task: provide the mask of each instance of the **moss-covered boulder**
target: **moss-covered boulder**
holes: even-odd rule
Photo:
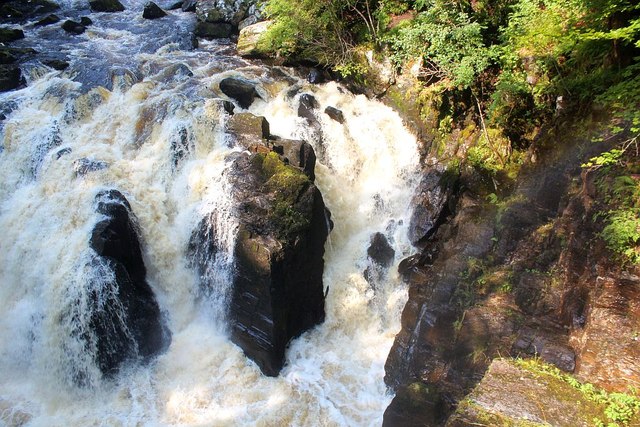
[[[17,88],[21,86],[24,82],[20,68],[14,65],[0,65],[0,92],[12,90]]]
[[[264,138],[264,119],[249,115],[238,115],[231,138],[240,137],[253,148],[241,153],[235,153],[227,172],[234,204],[233,214],[238,222],[237,234],[233,250],[234,266],[228,316],[232,341],[242,348],[245,354],[256,363],[264,374],[276,377],[283,366],[286,346],[291,340],[324,320],[324,293],[322,280],[324,247],[331,225],[330,219],[321,194],[307,173],[284,156],[272,150],[275,146]],[[214,212],[204,218],[193,234],[190,245],[194,263],[203,279],[202,288],[210,287],[206,273],[209,263],[220,249],[211,237],[218,232],[212,228],[226,226],[217,224]]]

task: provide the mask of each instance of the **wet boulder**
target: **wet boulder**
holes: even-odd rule
[[[344,115],[342,111],[334,107],[330,106],[327,106],[324,111],[329,117],[335,121],[336,121],[341,124],[343,124],[345,120]]]
[[[10,65],[0,65],[0,92],[8,91],[19,88],[24,82],[21,71],[19,67],[15,65]]]
[[[298,116],[306,119],[312,123],[317,122],[317,119],[315,115],[315,111],[319,108],[319,104],[315,97],[310,94],[305,93],[300,96],[298,110],[297,109]]]
[[[300,168],[312,181],[315,180],[315,172],[316,156],[312,146],[305,141],[282,139],[278,139],[273,142],[273,150],[283,156],[290,165]]]
[[[426,240],[434,234],[441,219],[446,215],[448,203],[453,191],[454,179],[449,179],[447,172],[441,172],[434,169],[426,172],[423,177],[415,193],[411,205],[415,207],[410,219],[408,236],[412,244],[417,245]]]
[[[234,205],[234,214],[238,222],[237,234],[233,250],[234,262],[230,303],[228,315],[232,341],[240,347],[248,357],[254,361],[265,375],[277,376],[284,364],[285,350],[290,340],[325,320],[323,282],[322,282],[324,246],[329,232],[330,224],[321,193],[308,176],[300,169],[287,164],[279,154],[270,150],[265,142],[261,151],[236,153],[227,172]],[[215,212],[211,218],[205,218],[193,233],[190,248],[199,271],[207,271],[201,261],[214,259],[219,249],[208,236],[215,220]],[[262,138],[259,132],[254,138],[258,142]],[[205,289],[211,285],[207,283],[200,283]],[[200,275],[206,281],[206,275]]]
[[[4,27],[0,27],[0,43],[4,43],[11,42],[24,38],[24,32],[20,29],[16,29]]]
[[[62,29],[67,32],[72,34],[79,35],[85,32],[86,28],[85,26],[78,22],[70,20],[66,20],[62,25]]]
[[[87,158],[81,158],[73,161],[73,166],[76,177],[83,177],[89,173],[99,171],[105,169],[109,166],[107,162],[94,160]]]
[[[268,121],[263,116],[256,116],[250,113],[236,113],[227,121],[227,132],[231,135],[232,139],[236,145],[251,151],[258,151],[262,148],[264,150],[269,151],[263,141],[270,137],[270,130]]]
[[[144,7],[143,14],[143,18],[152,20],[161,18],[167,15],[165,11],[160,8],[156,3],[151,1],[146,3]]]
[[[199,21],[212,23],[223,22],[231,24],[236,30],[241,22],[250,16],[250,12],[257,2],[254,0],[199,0],[196,5],[196,14]]]
[[[60,8],[56,3],[48,0],[31,0],[27,1],[23,0],[4,0],[0,2],[0,18],[6,22],[24,22],[28,20],[35,19],[43,14],[50,13]]]
[[[127,200],[123,194],[114,189],[97,193],[95,200],[96,210],[102,217],[94,227],[90,238],[89,245],[96,255],[93,263],[97,273],[88,283],[90,315],[88,330],[82,331],[83,337],[95,345],[95,362],[104,375],[110,376],[118,372],[125,362],[137,360],[145,361],[167,349],[170,342],[170,334],[163,322],[159,306],[152,290],[146,280],[146,270],[143,260],[136,219]]]
[[[182,11],[187,12],[195,12],[196,8],[197,0],[184,0],[181,5],[181,7]]]
[[[60,19],[57,15],[53,14],[50,14],[36,22],[34,25],[38,27],[42,26],[46,26],[54,24],[60,21]]]
[[[91,10],[95,12],[111,12],[109,13],[124,11],[125,9],[123,5],[121,4],[119,0],[90,0],[89,3]]]
[[[371,238],[370,246],[367,250],[368,257],[376,264],[382,267],[386,268],[390,267],[393,262],[395,255],[395,251],[390,245],[388,240],[384,234],[379,232],[374,234]]]
[[[239,107],[247,109],[259,95],[255,88],[255,84],[243,78],[231,77],[227,77],[220,81],[219,85],[220,89],[224,94],[238,102]]]
[[[221,22],[214,23],[204,22],[198,22],[196,26],[194,31],[196,36],[199,37],[214,39],[219,38],[228,38],[232,35],[234,31],[233,26],[227,23]]]

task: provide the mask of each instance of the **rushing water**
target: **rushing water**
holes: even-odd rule
[[[124,1],[126,13],[90,15],[95,24],[82,36],[67,36],[56,26],[37,29],[25,25],[26,38],[38,38],[40,51],[62,52],[72,65],[66,72],[53,71],[35,62],[25,66],[29,84],[25,89],[0,95],[0,102],[7,117],[0,125],[0,402],[0,424],[44,426],[66,425],[379,425],[391,397],[383,382],[384,363],[395,335],[406,294],[394,267],[376,283],[369,284],[362,274],[369,264],[366,253],[372,233],[385,232],[396,251],[396,262],[411,251],[406,235],[409,201],[416,182],[418,157],[415,138],[404,129],[397,114],[379,103],[349,93],[335,83],[309,85],[285,68],[270,68],[235,57],[229,42],[203,42],[197,50],[187,50],[194,16],[180,11],[154,22],[140,18],[143,1]],[[224,308],[229,259],[222,256],[210,270],[219,285],[203,298],[186,253],[190,235],[204,214],[215,210],[218,224],[227,224],[215,238],[231,248],[235,227],[223,173],[229,151],[217,82],[228,75],[241,75],[256,82],[261,96],[248,110],[268,118],[273,135],[310,140],[320,154],[316,180],[336,225],[326,245],[324,283],[328,291],[325,323],[294,340],[287,352],[287,364],[278,378],[265,377],[225,335]],[[148,366],[132,366],[111,380],[103,380],[72,331],[82,327],[86,284],[101,274],[100,268],[90,268],[88,238],[98,218],[92,202],[100,190],[115,188],[125,193],[139,222],[148,281],[155,293],[173,336],[169,349]],[[319,104],[320,134],[296,115],[299,93],[313,93]],[[91,375],[90,386],[78,387],[68,377],[79,365]],[[79,158],[108,164],[101,170],[78,174]],[[327,105],[342,109],[346,120],[343,126],[321,113]],[[191,148],[182,160],[177,162],[171,144],[182,137]],[[78,7],[85,2],[66,1],[67,8]]]

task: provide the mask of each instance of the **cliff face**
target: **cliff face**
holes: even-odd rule
[[[621,267],[598,236],[603,224],[593,220],[599,197],[594,173],[586,173],[579,165],[620,141],[601,130],[587,135],[574,129],[554,129],[540,139],[535,149],[536,163],[531,162],[523,168],[514,190],[499,198],[491,194],[491,183],[482,181],[475,173],[463,170],[461,192],[453,215],[426,243],[421,255],[410,262],[404,274],[410,284],[409,299],[402,315],[402,326],[387,360],[385,382],[398,393],[385,414],[385,425],[443,425],[461,400],[479,383],[493,359],[503,357],[536,357],[583,381],[611,391],[625,392],[639,384],[637,360],[640,350],[636,332],[640,326],[638,303],[640,284],[638,267],[630,266]],[[526,401],[519,406],[512,397],[517,391],[509,381],[490,391],[492,403],[484,408],[492,416],[503,416],[504,408],[525,414]],[[563,403],[549,397],[546,423],[568,425],[550,415]],[[471,419],[463,404],[448,425],[463,425]],[[554,392],[545,386],[534,391],[543,400]],[[486,386],[501,382],[499,375],[493,375],[482,382]],[[593,143],[594,137],[609,137],[607,145]],[[481,386],[476,393],[484,394]]]

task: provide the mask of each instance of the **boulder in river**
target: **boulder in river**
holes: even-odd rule
[[[390,267],[393,262],[395,255],[395,251],[390,245],[388,240],[384,234],[377,232],[371,238],[370,246],[367,250],[368,257],[376,264],[386,268]]]
[[[290,165],[300,168],[312,181],[315,180],[315,170],[316,156],[312,146],[305,141],[284,139],[278,139],[273,142],[273,149],[284,157]]]
[[[334,107],[330,106],[329,106],[325,108],[324,112],[332,119],[338,122],[338,123],[343,124],[345,120],[344,115],[342,111]]]
[[[156,3],[151,1],[146,3],[144,7],[143,14],[143,18],[152,20],[161,18],[167,15],[165,11],[160,8]]]
[[[236,153],[228,170],[238,227],[234,249],[234,265],[230,306],[228,314],[232,341],[242,348],[245,354],[256,363],[265,375],[277,376],[284,364],[285,350],[289,341],[324,320],[324,295],[322,282],[324,246],[330,227],[330,221],[320,191],[300,168],[289,165],[278,153],[269,150],[265,141],[262,151]],[[192,236],[191,248],[196,264],[201,264],[203,260],[214,259],[217,249],[207,237],[215,220],[213,212],[212,218],[205,217]],[[262,141],[261,131],[257,129],[253,141]],[[202,272],[207,265],[197,265]],[[201,283],[206,288],[209,284]]]
[[[15,65],[0,65],[0,92],[12,90],[17,88],[21,86],[24,82],[21,71],[19,67]]]
[[[245,79],[236,77],[227,77],[220,81],[219,86],[222,92],[229,97],[237,101],[239,106],[244,109],[248,108],[259,95],[255,88],[255,84]]]
[[[124,6],[121,4],[119,0],[90,0],[89,3],[91,10],[95,12],[119,12],[125,10]]]
[[[85,32],[86,28],[85,26],[78,22],[70,20],[66,20],[62,25],[62,29],[69,33],[79,35]]]
[[[36,19],[41,15],[52,12],[59,9],[59,6],[54,2],[47,0],[31,0],[27,1],[23,0],[2,0],[0,3],[0,20],[7,22],[23,22]]]
[[[146,269],[143,261],[136,221],[130,205],[123,194],[114,189],[97,193],[95,200],[97,212],[102,215],[102,219],[95,225],[89,243],[97,256],[95,262],[105,274],[101,277],[95,277],[89,286],[90,294],[89,304],[92,308],[89,324],[89,331],[83,331],[84,337],[95,344],[95,361],[102,373],[108,376],[115,374],[126,361],[141,359],[145,361],[166,349],[170,342],[170,333],[163,323],[159,307],[152,290],[146,280]]]
[[[24,32],[20,29],[16,29],[4,27],[0,27],[0,43],[4,43],[11,42],[24,38]]]
[[[60,18],[56,15],[54,14],[50,14],[36,22],[34,25],[37,26],[45,26],[50,25],[56,23],[60,21]]]

